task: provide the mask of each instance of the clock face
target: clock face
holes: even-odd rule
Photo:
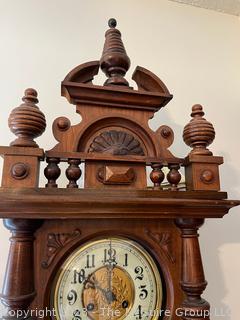
[[[78,249],[72,253],[62,266],[56,277],[55,283],[52,294],[53,306],[58,320],[119,320],[123,319],[130,320],[149,320],[158,319],[158,315],[160,310],[162,299],[162,287],[160,275],[157,266],[149,254],[140,245],[133,241],[121,238],[106,238],[97,241],[93,241]]]

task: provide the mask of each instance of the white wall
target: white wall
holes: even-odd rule
[[[175,144],[173,149],[179,157],[186,155],[188,149],[184,144],[181,136],[183,127],[189,120],[190,108],[196,102],[204,105],[207,119],[213,122],[217,133],[216,139],[211,147],[215,155],[224,155],[225,163],[221,169],[222,189],[228,191],[230,198],[236,199],[240,198],[240,166],[238,165],[239,149],[238,144],[240,107],[240,44],[239,40],[240,20],[236,17],[180,4],[165,0],[124,0],[120,1],[40,0],[0,0],[0,82],[1,86],[0,103],[1,126],[0,145],[8,145],[13,138],[7,126],[7,120],[11,109],[19,104],[25,88],[34,87],[39,91],[40,107],[46,116],[48,127],[43,136],[38,139],[40,146],[48,150],[55,144],[51,134],[51,123],[56,116],[65,115],[77,122],[80,118],[74,114],[74,107],[60,96],[60,82],[73,67],[83,62],[100,58],[108,18],[114,17],[118,20],[128,54],[132,61],[132,70],[137,65],[144,66],[159,75],[174,95],[173,101],[152,120],[151,125],[156,128],[163,123],[172,126],[175,132]],[[236,208],[222,220],[207,221],[201,232],[201,241],[206,277],[210,282],[203,296],[211,302],[213,308],[231,309],[231,315],[223,317],[214,316],[210,319],[238,320],[238,315],[240,280],[239,274],[240,264],[240,248],[239,215],[240,209]],[[0,277],[2,281],[7,256],[8,242],[8,232],[1,226],[1,246]]]

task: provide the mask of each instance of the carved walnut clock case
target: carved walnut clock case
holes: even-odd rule
[[[148,320],[167,319],[198,320],[209,319],[209,303],[201,297],[206,285],[198,240],[198,230],[206,218],[220,218],[240,202],[227,200],[227,194],[220,191],[219,176],[219,167],[223,162],[223,158],[212,154],[207,148],[215,138],[214,126],[205,119],[202,105],[193,105],[190,122],[184,128],[183,139],[191,149],[187,157],[179,158],[173,155],[169,149],[174,139],[173,130],[166,125],[162,125],[155,131],[151,130],[148,123],[155,113],[168,104],[172,97],[166,86],[156,75],[142,67],[137,67],[132,76],[137,88],[132,88],[124,77],[130,66],[130,60],[127,55],[115,19],[110,19],[101,60],[81,64],[67,74],[61,85],[63,95],[82,117],[81,122],[73,126],[67,117],[58,117],[53,124],[53,133],[57,143],[50,151],[44,151],[33,140],[44,132],[46,124],[44,115],[38,107],[37,90],[26,89],[22,104],[11,112],[8,125],[17,138],[9,147],[0,147],[0,151],[4,158],[2,185],[0,192],[0,213],[6,227],[11,231],[10,248],[1,300],[8,308],[5,319],[42,318],[38,310],[45,310],[44,318],[58,320]],[[68,182],[65,188],[58,188],[57,180],[62,173],[58,163],[65,163]],[[94,79],[100,68],[108,78],[102,86],[94,84]],[[44,188],[39,187],[39,164],[45,165],[44,173],[47,180]],[[84,188],[79,188],[82,170],[84,166]],[[147,188],[148,175],[152,186]]]

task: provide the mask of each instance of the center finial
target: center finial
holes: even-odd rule
[[[112,18],[107,22],[110,28],[106,31],[105,36],[105,42],[101,59],[100,60],[100,65],[102,70],[108,78],[103,85],[109,86],[116,85],[123,86],[129,86],[128,82],[124,77],[130,66],[130,60],[126,53],[121,37],[121,34],[119,30],[115,28],[117,24],[116,19]]]
[[[111,28],[115,28],[117,26],[117,22],[115,18],[110,18],[108,22],[108,26]]]

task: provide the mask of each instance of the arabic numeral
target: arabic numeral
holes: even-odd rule
[[[72,320],[82,320],[82,318],[80,314],[81,314],[80,310],[76,309],[78,310],[76,310],[73,312],[73,316]]]
[[[135,313],[134,312],[134,316],[137,317],[134,319],[139,320],[143,318],[144,311],[143,313],[142,308],[142,307],[143,306],[139,305]]]
[[[135,281],[136,279],[143,280],[144,277],[143,272],[143,268],[141,266],[137,266],[134,271],[135,271],[136,274]]]
[[[124,258],[125,261],[123,266],[126,267],[128,266],[128,254],[127,253],[124,255],[125,259]]]
[[[83,283],[83,282],[85,279],[85,270],[83,269],[79,270],[81,271],[75,270],[74,271],[72,284],[76,284],[79,283],[79,284]]]
[[[139,296],[140,299],[143,300],[147,298],[148,294],[148,292],[146,288],[146,285],[143,285],[139,286],[140,291],[141,289]]]
[[[86,269],[87,268],[95,268],[95,255],[87,255]]]
[[[76,302],[77,298],[77,294],[75,290],[72,290],[68,293],[67,298],[67,299],[69,303],[69,305],[72,305]]]
[[[116,250],[112,248],[108,249],[104,249],[104,258],[103,263],[105,264],[109,263],[114,264],[116,264]]]

